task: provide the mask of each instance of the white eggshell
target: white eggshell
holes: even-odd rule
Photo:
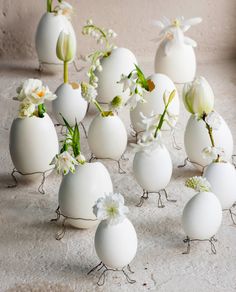
[[[98,101],[105,103],[109,103],[114,97],[118,95],[123,97],[125,102],[128,98],[129,94],[129,90],[123,91],[123,86],[117,83],[121,78],[122,74],[128,75],[136,67],[133,65],[138,63],[133,53],[129,50],[125,48],[115,48],[108,57],[106,57],[101,60],[101,64],[103,69],[101,72],[96,71],[95,73],[99,80],[98,82],[98,86],[97,90],[98,94]]]
[[[95,162],[93,163],[87,163],[83,165],[76,166],[76,171],[74,174],[70,172],[65,176],[64,176],[60,186],[59,193],[59,203],[60,209],[63,215],[74,218],[97,219],[93,213],[93,208],[98,198],[102,197],[109,193],[113,192],[113,188],[111,179],[109,173],[103,164],[99,162]],[[69,219],[67,222],[71,225],[77,228],[90,228],[98,224],[97,220],[94,221],[78,220]]]
[[[206,128],[205,123],[201,120],[198,121],[192,114],[189,119],[185,129],[184,140],[185,150],[188,157],[192,162],[195,162],[203,166],[205,166],[211,163],[211,159],[204,159],[202,155],[202,150],[206,147],[211,146],[211,144],[207,129]],[[229,128],[224,119],[220,115],[221,123],[219,130],[213,130],[213,136],[215,141],[215,145],[224,149],[225,153],[225,159],[230,160],[233,153],[233,140],[231,132]]]
[[[46,12],[42,17],[38,25],[36,33],[35,41],[37,54],[38,54],[38,58],[40,63],[56,64],[62,64],[62,61],[57,58],[56,51],[56,47],[58,38],[61,31],[64,30],[70,33],[72,37],[73,41],[73,45],[76,49],[76,38],[74,30],[71,23],[65,16],[61,15],[54,15],[54,13],[50,13]]]
[[[136,179],[139,185],[145,190],[151,192],[157,192],[163,189],[167,186],[170,181],[172,175],[172,171],[173,167],[170,155],[166,147],[164,146],[156,148],[153,152],[149,153],[143,152],[145,151],[140,151],[136,153],[133,161],[133,172]]]
[[[211,189],[213,193],[217,196],[222,205],[222,209],[228,209],[232,207],[232,206],[236,201],[236,172],[235,168],[231,163],[227,162],[228,163],[212,163],[205,168],[203,176],[208,180],[211,185]]]
[[[174,98],[168,108],[170,113],[174,115],[179,115],[179,99],[178,92],[174,84],[171,79],[167,76],[163,74],[154,74],[149,77],[155,85],[155,89],[151,92],[145,92],[144,95],[145,103],[139,103],[134,109],[130,111],[130,115],[131,123],[135,131],[138,132],[145,130],[143,124],[142,126],[140,112],[142,112],[146,116],[151,116],[152,112],[154,115],[161,114],[163,112],[165,105],[164,106],[163,96],[165,92],[171,93],[175,88],[176,94]],[[168,130],[169,128],[167,125],[166,127]]]
[[[83,120],[86,114],[88,104],[85,100],[81,95],[81,86],[77,89],[73,89],[71,85],[67,83],[62,83],[57,89],[55,93],[58,97],[56,99],[52,101],[52,107],[53,113],[55,117],[60,124],[64,124],[64,123],[60,114],[60,112],[63,116],[71,126],[75,126],[75,119],[78,123]]]
[[[192,81],[194,79],[196,71],[196,59],[194,49],[189,45],[181,44],[177,45],[171,51],[169,55],[165,55],[164,48],[165,41],[163,41],[158,48],[155,59],[155,73],[161,73],[165,74],[171,78],[175,83],[184,83]]]
[[[88,142],[91,152],[98,158],[108,158],[116,160],[119,160],[126,149],[127,143],[127,134],[126,129],[121,119],[117,115],[105,117],[102,117],[99,113],[93,120],[90,125],[88,132]]]
[[[96,252],[100,260],[108,267],[114,269],[121,269],[126,266],[132,261],[135,256],[137,249],[137,237],[136,232],[131,222],[126,218],[122,222],[115,225],[107,224],[106,220],[103,221],[98,225],[95,236],[95,246]]]
[[[59,148],[57,134],[55,130],[53,122],[46,113],[43,119],[35,116],[28,118],[23,119],[17,118],[13,121],[10,132],[10,152],[13,164],[17,170],[23,173],[43,172],[54,167],[50,164],[53,158],[58,152]]]
[[[187,236],[191,239],[198,239],[202,240],[210,238],[216,234],[221,224],[222,220],[222,210],[221,205],[217,197],[213,193],[209,192],[202,192],[197,194],[192,198],[188,201],[184,208],[183,212],[182,219],[183,228]]]

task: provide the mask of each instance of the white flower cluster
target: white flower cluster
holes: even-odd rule
[[[75,166],[78,165],[78,161],[67,151],[65,151],[61,153],[56,155],[51,163],[53,165],[55,165],[55,169],[56,169],[58,174],[62,174],[66,175],[70,170],[73,174],[75,171]]]
[[[125,92],[127,90],[131,91],[130,92],[128,102],[127,100],[126,105],[129,105],[131,110],[132,110],[137,106],[139,102],[146,102],[146,101],[143,96],[143,93],[145,89],[140,85],[142,84],[137,83],[138,77],[136,71],[132,72],[127,76],[123,74],[122,73],[121,78],[119,82],[117,83],[122,84],[123,88],[123,92]]]
[[[202,155],[204,159],[208,159],[209,158],[213,161],[217,160],[218,159],[224,159],[225,153],[224,149],[219,147],[215,147],[209,146],[210,147],[205,147],[202,151]]]
[[[184,44],[189,45],[193,47],[197,47],[197,43],[194,40],[190,38],[185,36],[184,33],[185,32],[190,29],[190,27],[194,25],[198,24],[203,20],[199,17],[191,18],[185,20],[183,16],[179,16],[181,17],[176,17],[173,21],[167,18],[168,17],[164,17],[159,21],[154,21],[153,24],[161,28],[158,39],[165,39],[166,41],[164,45],[165,54],[168,55],[170,54],[172,49],[174,49],[176,43],[177,44]]]
[[[99,198],[93,208],[93,211],[98,220],[106,220],[108,224],[117,224],[123,221],[123,219],[127,216],[125,216],[129,211],[128,207],[124,205],[124,197],[119,193],[110,193],[110,194],[103,197]]]
[[[92,86],[92,85],[85,82],[82,82],[81,85],[81,94],[84,99],[88,102],[91,103],[89,102],[94,102],[96,98],[97,94],[97,92],[94,86]]]
[[[186,180],[185,185],[186,186],[193,189],[198,192],[210,192],[211,186],[207,179],[202,177],[203,176],[195,176]]]
[[[32,116],[34,112],[37,105],[43,104],[45,100],[54,100],[57,96],[51,92],[47,86],[43,86],[42,81],[37,79],[28,79],[20,85],[17,89],[17,95],[16,99],[20,101],[21,102],[19,112],[19,116],[20,118],[24,118]]]
[[[55,15],[63,15],[69,19],[70,20],[72,12],[73,12],[73,8],[72,5],[71,5],[65,1],[61,1],[54,9],[54,11],[53,11]]]

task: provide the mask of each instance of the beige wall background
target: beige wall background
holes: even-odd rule
[[[129,48],[133,51],[139,60],[145,61],[149,61],[153,59],[158,44],[152,41],[158,34],[158,28],[152,26],[151,21],[159,18],[164,15],[168,17],[174,17],[180,15],[187,17],[200,16],[204,19],[201,24],[191,29],[187,34],[198,42],[197,54],[199,62],[218,61],[222,59],[236,58],[236,0],[123,0],[68,0],[74,7],[73,24],[77,35],[78,45],[78,53],[85,54],[94,47],[94,42],[89,41],[87,37],[82,36],[81,31],[82,26],[88,18],[92,18],[97,24],[114,29],[118,34],[116,41],[117,45]],[[0,58],[5,59],[16,58],[35,59],[36,55],[34,41],[34,35],[41,16],[45,11],[46,7],[46,0],[0,0]]]

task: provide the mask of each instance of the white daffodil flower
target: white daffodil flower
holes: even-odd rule
[[[221,119],[219,114],[214,111],[211,112],[206,116],[205,121],[213,130],[219,130],[219,129],[221,125]]]
[[[76,52],[75,43],[74,45],[73,39],[71,33],[67,32],[62,30],[58,38],[57,43],[56,49],[57,57],[62,61],[67,62],[71,61],[74,57]]]
[[[22,119],[22,118],[31,117],[33,114],[35,110],[35,105],[33,104],[29,101],[28,102],[26,98],[21,104],[20,102],[20,105],[18,117]]]
[[[68,151],[65,151],[61,153],[56,155],[51,163],[52,164],[54,164],[58,174],[62,174],[66,175],[70,170],[73,174],[75,171],[75,166],[79,164],[78,163],[76,159],[72,156],[71,155]]]
[[[208,114],[213,111],[214,103],[214,94],[212,88],[204,77],[201,76],[196,78],[193,82],[187,83],[184,86],[182,94],[185,107],[190,113],[194,114],[198,114],[198,116],[202,116],[204,114]]]
[[[211,188],[211,186],[207,179],[202,177],[203,176],[195,176],[186,180],[185,185],[186,186],[193,189],[198,192],[210,192]]]
[[[96,98],[97,94],[97,92],[95,88],[91,85],[87,83],[83,82],[81,84],[81,93],[83,98],[88,102],[94,102]]]
[[[37,79],[27,79],[17,90],[18,95],[17,98],[18,100],[23,101],[26,99],[30,102],[36,105],[42,104],[46,100],[54,100],[57,96],[51,92],[47,86],[43,86],[42,81]]]
[[[188,31],[190,27],[194,25],[198,24],[203,20],[199,17],[191,18],[185,20],[183,16],[180,17],[177,17],[172,21],[166,17],[163,17],[161,20],[157,21],[153,21],[153,24],[161,28],[158,39],[163,39],[165,40],[164,45],[165,55],[169,55],[174,48],[176,44],[185,44],[194,47],[198,46],[196,42],[190,38],[185,36],[184,32]]]
[[[55,16],[56,15],[64,15],[66,17],[70,20],[72,12],[73,12],[73,8],[72,5],[71,5],[65,1],[61,1],[54,9]]]
[[[202,151],[202,155],[204,159],[209,159],[209,158],[213,161],[217,159],[218,159],[219,156],[222,160],[223,157],[224,159],[225,153],[224,149],[219,147],[215,147],[209,146],[210,147],[205,147]]]
[[[126,215],[129,211],[128,207],[124,205],[124,198],[121,194],[117,193],[110,193],[110,194],[103,197],[99,198],[93,208],[93,211],[98,220],[106,220],[108,224],[117,224],[123,221],[123,220],[126,216]]]

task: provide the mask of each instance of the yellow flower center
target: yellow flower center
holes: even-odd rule
[[[45,91],[43,90],[37,93],[37,94],[40,98],[44,96],[45,95]]]
[[[173,25],[176,27],[180,27],[180,21],[177,19],[176,18],[173,22]]]

